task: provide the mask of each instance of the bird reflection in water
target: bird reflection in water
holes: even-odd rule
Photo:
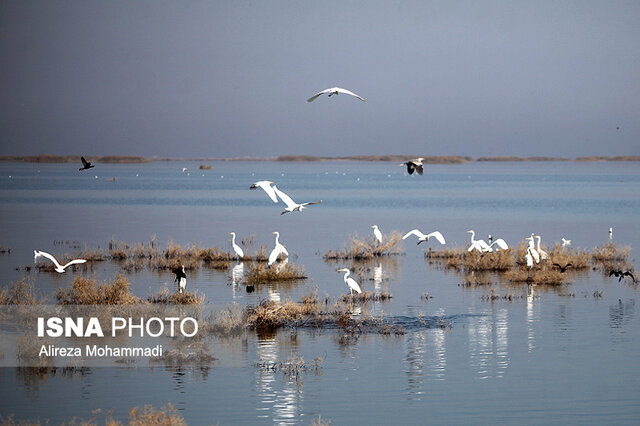
[[[475,318],[468,326],[469,344],[470,366],[475,369],[478,376],[482,379],[497,377],[502,377],[509,364],[508,343],[508,312],[506,308],[498,308],[492,307],[492,311],[490,315]]]
[[[535,302],[538,297],[535,286],[534,284],[527,284],[527,302],[526,306],[527,312],[527,337],[528,353],[534,350],[536,346],[535,343],[535,337],[534,324],[538,321],[539,317],[539,308]]]

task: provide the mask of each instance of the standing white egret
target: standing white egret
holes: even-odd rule
[[[407,167],[407,174],[412,175],[415,169],[419,175],[423,175],[423,166],[422,162],[425,158],[421,157],[419,158],[418,158],[401,163],[400,166],[402,166],[406,165]]]
[[[279,232],[276,231],[272,233],[276,235],[275,246],[275,247],[271,252],[268,258],[268,266],[270,266],[274,263],[275,263],[278,258],[281,254],[287,256],[289,255],[287,250],[285,246],[280,243],[279,242]]]
[[[186,287],[186,281],[187,281],[185,272],[184,265],[181,265],[181,268],[177,268],[171,271],[175,274],[175,277],[174,282],[178,282],[179,286],[178,292],[181,294],[185,291]]]
[[[349,286],[350,290],[350,294],[353,295],[353,291],[355,291],[359,294],[363,293],[362,292],[361,288],[355,280],[349,277],[350,273],[350,270],[346,268],[343,268],[338,270],[338,272],[345,272],[344,278],[344,282]]]
[[[382,234],[377,225],[374,225],[370,227],[373,228],[373,232],[375,237],[379,244],[383,243],[382,242]]]
[[[244,257],[244,253],[241,247],[237,245],[235,241],[236,237],[236,236],[235,232],[230,232],[229,235],[232,235],[232,246],[235,253],[239,258],[243,258]]]
[[[483,240],[475,240],[475,232],[474,230],[470,230],[466,232],[471,234],[471,244],[468,249],[469,253],[470,252],[474,250],[477,250],[481,252],[491,252],[492,250],[487,243]]]
[[[414,235],[418,237],[417,245],[423,242],[427,241],[432,237],[436,238],[441,244],[447,244],[443,236],[439,231],[435,231],[429,234],[424,234],[417,229],[413,229],[405,234],[403,237],[403,240],[407,238],[412,235]]]
[[[76,259],[69,262],[63,266],[56,260],[54,256],[46,252],[34,250],[34,262],[36,262],[40,257],[44,257],[52,261],[55,266],[55,271],[59,273],[64,273],[67,267],[76,264],[82,264],[88,262],[84,259]]]
[[[565,246],[571,246],[571,240],[568,240],[563,237],[562,240],[562,244],[563,248]]]
[[[535,242],[534,244],[535,235],[531,233],[531,237],[528,237],[525,239],[529,241],[527,250],[527,254],[529,254],[532,256],[536,263],[540,263],[540,258],[539,254],[535,248]]]
[[[547,252],[542,249],[541,246],[541,237],[540,235],[536,235],[535,238],[537,238],[537,245],[536,249],[542,260],[546,260],[548,257],[548,256]]]
[[[527,267],[532,268],[534,264],[534,256],[538,259],[536,250],[530,247],[527,247],[527,251],[525,256]],[[537,263],[540,260],[536,260]]]
[[[610,226],[609,233],[609,240],[612,240],[613,236],[613,231],[611,227]]]
[[[333,95],[337,95],[340,93],[350,95],[355,97],[359,99],[364,102],[366,102],[366,100],[358,95],[346,89],[341,88],[337,87],[332,87],[319,92],[308,99],[307,98],[307,102],[312,102],[320,96],[327,93],[329,98]]]
[[[272,200],[275,204],[276,203],[278,202],[276,194],[275,195],[274,189],[270,185],[275,183],[274,182],[264,180],[266,181],[260,181],[256,182],[250,186],[250,189],[253,189],[262,188]]]
[[[322,202],[322,200],[315,202],[308,202],[299,204],[295,202],[286,194],[280,190],[274,184],[273,189],[277,195],[287,206],[283,212],[281,212],[281,215],[287,213],[295,211],[301,212],[304,208],[305,209],[307,205],[318,204]]]

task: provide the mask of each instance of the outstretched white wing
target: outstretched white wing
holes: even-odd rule
[[[427,235],[427,238],[434,237],[442,244],[446,244],[446,242],[442,234],[438,231],[435,231]]]
[[[427,236],[419,231],[418,229],[414,229],[414,230],[408,232],[403,236],[403,240],[407,238],[411,235],[415,235],[419,238],[421,239],[425,239]]]
[[[62,268],[62,267],[55,258],[55,257],[50,254],[46,252],[34,250],[34,262],[37,262],[38,257],[44,257],[48,259],[54,263],[57,268]]]
[[[288,195],[278,189],[276,185],[275,186],[274,184],[273,189],[277,195],[287,206],[287,208],[291,208],[290,209],[294,208],[298,206],[298,204],[293,201]]]
[[[492,246],[497,244],[501,249],[506,250],[509,248],[507,244],[504,240],[500,238],[493,242],[489,247],[493,247]]]
[[[328,88],[330,89],[326,89],[314,95],[308,99],[307,98],[307,102],[311,102],[313,101],[323,94],[327,93],[333,90],[333,88]]]
[[[353,96],[359,99],[364,102],[366,102],[366,100],[358,95],[346,89],[335,87],[337,88],[334,88],[335,91]]]
[[[61,267],[64,269],[65,269],[69,266],[75,264],[82,264],[87,262],[87,260],[83,259],[76,259],[69,262],[63,266]]]
[[[260,181],[251,185],[250,189],[254,189],[259,187],[263,189],[272,200],[275,203],[279,202],[278,201],[276,195],[270,184],[274,182],[266,181]]]

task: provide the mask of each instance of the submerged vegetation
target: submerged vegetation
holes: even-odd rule
[[[361,239],[356,236],[352,236],[347,246],[340,250],[331,250],[327,252],[323,256],[325,260],[351,259],[358,260],[372,259],[376,257],[398,255],[403,252],[399,246],[402,240],[402,235],[397,231],[393,231],[387,235],[383,235],[383,240],[382,244],[373,238]]]

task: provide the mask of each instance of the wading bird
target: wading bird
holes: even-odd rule
[[[509,248],[506,242],[501,238],[499,238],[491,243],[490,245],[489,243],[489,251],[493,251],[492,247],[495,245],[497,245],[499,249],[506,250]],[[497,247],[496,250],[497,252]]]
[[[382,234],[377,225],[374,225],[370,227],[373,228],[373,231],[375,238],[378,242],[380,245],[382,242]]]
[[[538,255],[534,248],[528,247],[527,248],[527,252],[525,256],[527,267],[532,268],[534,264],[534,254],[537,258]]]
[[[407,238],[412,235],[418,236],[417,246],[418,245],[423,242],[428,241],[432,237],[436,238],[441,244],[447,244],[443,236],[439,231],[435,231],[429,234],[424,234],[417,229],[415,229],[408,232],[403,236],[403,240]]]
[[[610,271],[609,276],[614,276],[618,277],[618,281],[620,282],[625,276],[629,276],[634,281],[632,282],[637,283],[637,280],[635,276],[632,271],[628,270],[623,272],[622,270],[614,270]]]
[[[86,161],[86,160],[82,155],[81,157],[81,161],[83,165],[83,167],[78,170],[81,171],[89,169],[95,167],[91,162]]]
[[[532,256],[536,263],[540,263],[540,256],[536,249],[535,250],[535,245],[534,241],[535,235],[531,233],[531,237],[528,237],[525,239],[529,241],[527,250],[527,254],[529,254]]]
[[[295,202],[286,194],[280,190],[274,184],[273,189],[277,195],[286,205],[285,210],[280,214],[282,215],[290,212],[297,211],[301,212],[308,205],[318,204],[322,202],[322,200],[315,202],[311,202],[303,203],[299,204]]]
[[[541,246],[541,236],[539,235],[535,235],[535,237],[537,240],[537,245],[536,249],[538,253],[540,256],[541,260],[545,260],[549,257],[548,256],[547,252],[542,249]]]
[[[175,275],[174,283],[178,282],[179,287],[178,292],[181,294],[185,291],[186,287],[186,281],[187,283],[186,275],[184,267],[182,264],[180,268],[173,269],[172,271]]]
[[[332,87],[334,88],[329,88],[317,93],[308,99],[307,98],[307,102],[312,102],[320,96],[324,94],[328,94],[328,98],[334,95],[338,95],[340,93],[350,95],[355,97],[359,99],[364,102],[366,102],[366,100],[358,95],[348,90],[342,88],[336,87]]]
[[[262,188],[272,200],[275,203],[279,202],[278,201],[277,197],[275,192],[271,186],[274,182],[268,181],[258,181],[251,185],[249,189],[253,189]]]
[[[422,162],[425,158],[420,157],[422,158],[418,158],[401,163],[400,166],[402,166],[406,165],[408,174],[412,175],[415,169],[419,175],[423,175],[423,166]]]
[[[241,247],[237,245],[235,241],[236,237],[236,236],[235,232],[230,232],[229,235],[232,235],[232,246],[235,253],[239,258],[243,258],[244,257],[244,253]]]
[[[271,252],[268,258],[268,266],[270,266],[277,260],[280,255],[289,256],[288,252],[283,244],[279,243],[279,231],[271,232],[276,235],[275,242],[275,248]]]
[[[567,246],[571,246],[571,240],[568,240],[563,237],[562,240],[562,245],[563,247]]]
[[[470,230],[466,232],[471,234],[471,244],[468,249],[468,252],[475,250],[482,252],[491,252],[492,250],[487,243],[483,240],[475,240],[475,232],[474,230]]]
[[[610,226],[609,233],[609,240],[612,240],[613,234],[612,228]]]
[[[568,268],[574,266],[570,263],[568,263],[564,266],[559,265],[561,264],[555,263],[554,262],[553,266],[558,267],[561,273],[567,272],[566,271]]]
[[[349,286],[350,290],[350,294],[353,295],[353,291],[355,291],[359,294],[363,293],[362,292],[361,288],[355,280],[349,277],[350,273],[350,270],[346,268],[341,268],[343,269],[338,269],[338,272],[345,272],[344,278],[344,282]]]
[[[44,257],[52,261],[55,266],[55,271],[59,273],[64,273],[66,268],[71,265],[78,264],[82,264],[88,262],[84,259],[76,259],[69,262],[63,266],[56,260],[54,256],[46,252],[34,250],[34,262],[36,262],[40,257]]]

